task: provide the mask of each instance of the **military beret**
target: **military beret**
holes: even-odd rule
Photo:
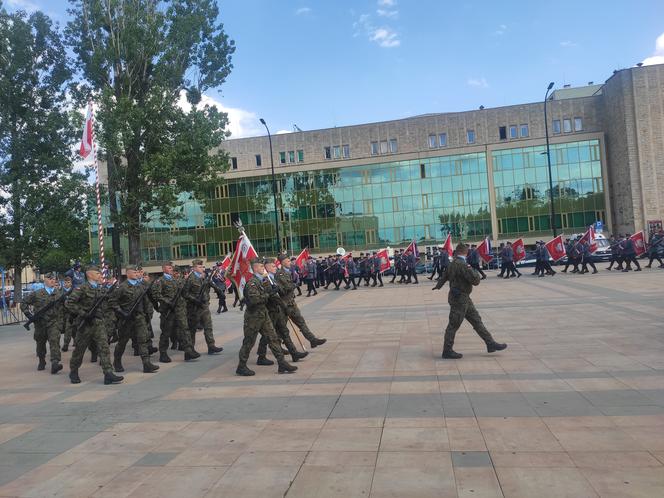
[[[283,262],[284,260],[289,259],[288,255],[284,254],[280,254],[277,259],[278,259],[279,262]]]
[[[138,271],[142,270],[142,268],[140,264],[129,264],[126,266],[126,270]]]
[[[204,264],[203,260],[199,259],[196,259],[192,261],[192,265],[194,266],[198,265],[202,265]]]
[[[48,272],[44,274],[44,278],[53,279],[57,278],[57,274],[54,272]]]
[[[97,265],[93,264],[90,264],[85,268],[86,272],[92,271],[96,271],[99,272],[100,270],[100,269]]]

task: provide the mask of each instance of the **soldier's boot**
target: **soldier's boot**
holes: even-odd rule
[[[178,343],[177,341],[173,341],[170,348],[172,350],[177,350],[178,348]]]
[[[69,375],[70,381],[72,384],[76,384],[81,383],[81,380],[78,374],[78,369],[72,369]]]
[[[257,364],[257,365],[262,366],[269,366],[274,365],[274,361],[270,360],[263,355],[259,356],[258,355]]]
[[[109,372],[104,374],[104,384],[107,385],[113,384],[122,382],[124,378],[123,376],[118,376],[113,373],[113,372]]]
[[[291,357],[293,362],[297,362],[301,359],[305,358],[309,353],[305,351],[306,352],[300,352],[296,350],[291,353]]]
[[[46,363],[45,356],[39,356],[38,370],[40,371],[45,370]]]
[[[113,369],[114,367],[115,372],[124,372],[125,370],[123,367],[121,360],[121,356],[115,355],[114,353]]]
[[[96,363],[98,360],[98,353],[96,351],[91,353],[91,360],[90,358],[91,363]]]
[[[208,345],[208,355],[212,355],[220,353],[223,351],[223,347],[218,347],[215,345]]]
[[[157,348],[150,344],[148,347],[148,352],[150,355],[158,352],[158,348]]]
[[[247,367],[246,362],[240,361],[238,365],[236,370],[236,374],[240,376],[254,376],[255,372]]]
[[[68,344],[65,343],[62,347],[61,350],[63,352],[67,352],[68,350]]]
[[[444,349],[442,354],[442,358],[445,359],[460,359],[464,356],[461,354],[456,352],[450,348],[451,349]]]
[[[279,374],[286,373],[293,373],[298,370],[297,366],[291,365],[283,359],[280,361],[278,361],[278,372]]]
[[[53,361],[52,363],[51,370],[51,374],[56,374],[61,370],[63,369],[63,365],[56,361]]]
[[[171,359],[166,352],[161,352],[159,358],[159,362],[164,363],[169,363],[172,361]]]
[[[179,351],[185,351],[185,348],[183,344],[181,343],[179,343],[177,349]]]
[[[322,345],[328,341],[324,338],[315,338],[309,341],[312,348]]]
[[[157,365],[152,364],[149,357],[147,357],[142,359],[143,365],[143,372],[146,373],[153,373],[157,371],[160,367]]]
[[[185,361],[190,361],[196,359],[200,357],[200,353],[192,349],[185,351],[184,358]]]
[[[140,356],[140,353],[138,349],[138,346],[133,346],[133,356]]]
[[[498,343],[494,341],[487,343],[487,352],[490,353],[503,350],[507,348],[507,344],[503,343]]]
[[[290,350],[288,349],[286,349],[282,348],[282,354],[286,355],[290,354]]]

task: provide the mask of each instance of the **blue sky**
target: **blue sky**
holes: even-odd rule
[[[237,45],[233,72],[222,89],[209,91],[207,95],[229,111],[234,137],[262,134],[258,118],[265,118],[273,132],[291,130],[294,124],[305,130],[386,120],[433,112],[458,111],[542,100],[548,83],[580,85],[604,82],[615,69],[632,66],[642,60],[664,63],[664,5],[661,0],[610,1],[604,0],[577,0],[501,2],[486,0],[219,0],[222,22]],[[62,24],[67,21],[67,0],[3,0],[8,8],[42,9]]]

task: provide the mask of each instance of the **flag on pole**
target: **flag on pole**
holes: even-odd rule
[[[446,251],[449,257],[452,257],[454,252],[453,247],[451,236],[451,234],[448,234],[446,239],[442,247],[443,250]]]
[[[405,255],[412,254],[410,253],[414,254],[415,258],[419,258],[419,253],[416,241],[412,239],[412,241],[407,247],[404,252]]]
[[[92,151],[93,147],[93,112],[92,105],[91,102],[88,106],[85,121],[83,127],[82,138],[80,146],[79,153],[83,158],[87,158]]]
[[[227,289],[228,287],[229,289],[232,284],[229,278],[228,277],[227,269],[228,269],[231,263],[231,258],[227,255],[224,259],[219,265],[224,272],[225,276],[225,282]]]
[[[384,272],[385,271],[391,267],[391,263],[389,257],[389,255],[387,249],[382,249],[376,253],[376,258],[377,256],[380,260],[380,272]]]
[[[299,269],[303,271],[304,269],[305,264],[308,259],[310,255],[308,247],[304,249],[303,249],[296,259],[295,263]]]
[[[595,232],[592,224],[577,243],[578,244],[582,242],[589,244],[589,249],[591,254],[597,250],[598,246],[595,240]]]
[[[246,234],[242,233],[237,241],[236,248],[229,265],[230,271],[230,278],[234,284],[238,292],[238,296],[243,299],[243,290],[246,284],[253,275],[250,262],[254,258],[258,256],[249,239]]]
[[[559,235],[553,239],[545,244],[545,246],[549,253],[551,257],[554,261],[558,261],[566,255],[566,250],[563,241],[562,235]]]
[[[630,236],[630,239],[633,241],[637,257],[646,252],[646,245],[645,236],[643,231],[640,231]]]
[[[481,242],[477,248],[477,250],[481,258],[487,263],[488,263],[494,259],[491,253],[492,250],[491,243],[488,237]]]
[[[525,258],[526,254],[523,239],[519,238],[513,242],[512,247],[514,251],[514,261],[515,263]]]

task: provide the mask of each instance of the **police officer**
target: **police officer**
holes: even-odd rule
[[[636,258],[636,250],[633,242],[630,237],[628,232],[621,244],[622,250],[622,255],[626,264],[626,268],[621,271],[626,272],[631,271],[631,263],[634,263],[636,267],[636,271],[641,271],[640,265]]]
[[[311,255],[305,264],[304,279],[307,285],[307,297],[311,297],[312,292],[314,296],[318,294],[316,289],[318,276],[317,274],[318,268],[318,264]]]
[[[223,313],[228,311],[226,303],[226,281],[224,271],[219,263],[217,266],[217,272],[213,276],[211,280],[211,287],[213,288],[218,299],[218,303],[217,314]]]
[[[657,233],[652,233],[649,239],[648,248],[649,263],[644,267],[651,268],[652,264],[655,259],[660,263],[659,267],[663,268],[662,258],[661,253],[664,252],[664,229],[660,229]]]
[[[395,251],[394,255],[393,266],[393,275],[391,280],[390,283],[394,283],[395,280],[397,276],[399,276],[400,272],[401,262],[401,253],[396,251]]]
[[[471,245],[467,258],[467,261],[470,266],[481,275],[481,280],[485,279],[487,278],[481,267],[480,255],[477,249],[477,245]],[[449,267],[449,263],[450,265],[448,254],[444,251],[443,257],[445,272]]]
[[[371,286],[375,288],[378,282],[380,287],[384,286],[382,279],[381,270],[381,260],[378,256],[376,252],[374,251],[371,258],[372,272],[372,276],[373,282]]]
[[[416,271],[416,268],[418,261],[413,251],[410,251],[406,256],[406,267],[407,279],[405,283],[419,284]]]
[[[430,277],[426,277],[430,280],[433,280],[437,273],[439,277],[443,274],[442,273],[440,264],[441,260],[441,251],[436,247],[433,252],[432,259],[432,272]]]
[[[579,245],[579,251],[581,255],[582,269],[580,273],[583,274],[589,272],[588,265],[592,266],[593,272],[591,273],[595,274],[598,273],[593,261],[593,257],[592,253],[590,249],[590,243],[587,241],[581,241]]]
[[[565,268],[562,271],[562,273],[566,273],[570,265],[572,265],[573,269],[571,273],[578,273],[579,271],[578,267],[579,261],[579,257],[580,253],[575,239],[566,239],[566,249],[567,259]]]

